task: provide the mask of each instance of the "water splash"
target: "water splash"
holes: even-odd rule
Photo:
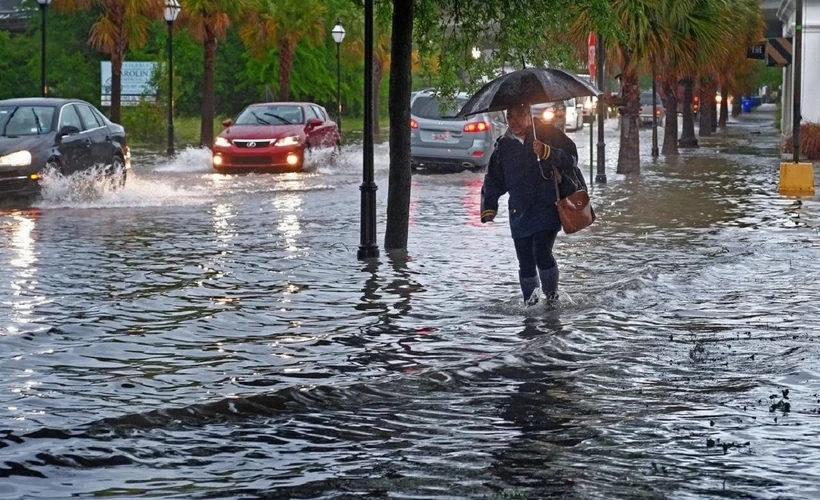
[[[162,182],[140,178],[132,169],[128,173],[127,182],[121,187],[118,180],[104,175],[105,166],[97,165],[90,169],[75,173],[67,177],[55,171],[45,172],[41,178],[41,198],[34,206],[41,208],[65,208],[141,207],[191,204],[206,201],[191,192],[175,188]]]
[[[169,162],[156,166],[155,170],[159,172],[177,172],[181,173],[194,172],[207,172],[212,171],[212,165],[211,161],[212,153],[210,149],[206,147],[197,147],[189,146],[174,156]]]

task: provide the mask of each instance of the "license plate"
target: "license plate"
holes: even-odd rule
[[[432,133],[431,138],[432,136],[432,140],[441,140],[443,141],[448,139],[449,138],[449,134],[448,130],[443,132],[436,133]]]

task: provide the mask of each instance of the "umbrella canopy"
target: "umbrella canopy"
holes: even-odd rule
[[[589,82],[571,73],[561,69],[532,67],[519,70],[506,74],[487,83],[468,100],[456,116],[463,117],[479,113],[503,110],[511,106],[522,105],[528,105],[565,100],[576,97],[589,96],[599,96],[603,93]]]

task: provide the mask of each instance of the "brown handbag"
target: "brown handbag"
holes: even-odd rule
[[[553,176],[556,192],[556,205],[559,215],[563,231],[568,234],[574,233],[587,227],[593,223],[596,219],[595,213],[591,206],[589,194],[584,190],[578,190],[563,198],[560,197],[560,192],[558,182],[559,173],[557,169],[553,169]]]

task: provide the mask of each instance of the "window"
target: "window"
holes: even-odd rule
[[[640,96],[640,101],[641,105],[652,105],[653,96],[652,92],[643,92]],[[660,95],[656,94],[656,99],[657,105],[664,105]]]
[[[272,125],[295,124],[304,123],[302,108],[298,106],[286,105],[277,105],[261,106],[247,107],[237,118],[235,122],[236,125]]]
[[[318,118],[322,120],[323,122],[328,120],[327,116],[323,109],[321,107],[317,106],[311,106],[311,108]]]
[[[417,97],[413,102],[411,106],[411,114],[417,117],[428,119],[453,119],[467,101],[467,98],[456,98],[446,109],[442,110],[442,104],[439,100],[432,96],[422,96]]]
[[[100,126],[106,126],[106,122],[105,118],[97,109],[92,107],[92,111],[93,110],[98,122],[100,123]]]
[[[50,131],[54,114],[54,108],[41,106],[4,106],[0,108],[0,132],[8,136],[39,135]]]
[[[66,126],[75,126],[79,131],[83,130],[82,124],[80,120],[79,116],[75,110],[73,105],[67,105],[62,108],[58,130],[60,130]]]
[[[79,113],[80,116],[84,125],[84,130],[90,130],[98,128],[101,126],[98,122],[96,117],[94,113],[89,106],[85,105],[77,104],[74,106]]]
[[[308,119],[322,119],[315,107],[316,106],[307,106],[307,113]]]

